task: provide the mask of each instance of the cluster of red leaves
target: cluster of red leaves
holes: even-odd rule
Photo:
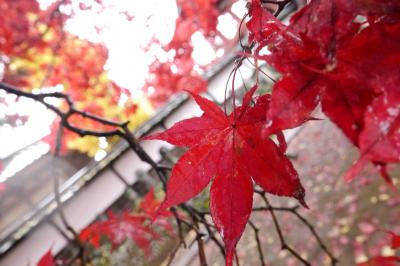
[[[73,2],[79,2],[79,7],[81,10],[90,9],[94,6],[98,9],[103,8],[102,0],[96,0],[89,3],[85,1],[59,0],[54,1],[45,9],[41,9],[39,1],[35,0],[31,1],[21,0],[5,0],[0,2],[0,12],[8,15],[0,18],[0,54],[8,56],[18,56],[27,57],[27,50],[33,47],[38,48],[45,48],[53,45],[55,40],[63,33],[63,26],[66,20],[74,16],[75,10],[73,7]],[[65,13],[58,8],[62,6],[69,10]],[[53,32],[52,37],[44,36],[51,31]]]
[[[118,216],[109,211],[108,215],[108,219],[104,221],[95,222],[80,233],[81,240],[90,243],[97,248],[101,245],[100,241],[103,236],[107,238],[111,243],[113,249],[123,243],[128,238],[132,240],[142,249],[148,254],[150,253],[150,246],[151,240],[157,238],[158,236],[155,232],[148,227],[144,225],[145,219],[144,217],[131,214],[125,211],[122,215]]]
[[[63,29],[65,22],[75,15],[75,8],[72,0],[58,0],[43,10],[39,6],[39,2],[20,0],[14,1],[9,0],[0,2],[0,9],[7,17],[0,18],[0,55],[4,69],[3,81],[27,90],[35,88],[62,85],[64,92],[70,95],[79,109],[110,119],[121,120],[132,115],[136,110],[136,105],[129,101],[122,107],[119,101],[122,95],[130,97],[129,91],[119,86],[108,78],[104,69],[108,56],[108,49],[102,44],[97,44],[74,36]],[[106,131],[109,127],[80,116],[70,117],[70,123],[79,126],[84,124],[86,129]],[[102,0],[96,0],[89,4],[80,3],[79,7],[84,10],[90,9],[94,6],[101,11]],[[57,131],[53,130],[47,139],[53,147]],[[66,140],[74,140],[78,136],[70,132],[65,132]],[[65,102],[63,107],[67,108]],[[51,128],[56,129],[57,125]],[[65,151],[67,146],[63,146]]]
[[[105,221],[99,221],[92,224],[80,232],[80,239],[91,244],[96,248],[101,245],[100,241],[102,237],[106,237],[111,243],[113,249],[117,247],[124,242],[128,238],[135,242],[145,253],[147,255],[151,255],[151,242],[154,240],[159,239],[160,235],[157,231],[154,230],[154,226],[157,226],[169,235],[174,235],[174,229],[170,220],[171,214],[168,210],[158,214],[160,218],[150,226],[150,222],[155,214],[161,203],[155,196],[153,187],[140,202],[138,209],[139,213],[130,213],[126,211],[119,216],[117,216],[111,212],[108,213],[109,218]],[[38,262],[36,266],[52,266],[56,265],[54,257],[50,248]]]
[[[170,207],[186,201],[200,193],[211,181],[210,208],[214,223],[222,237],[225,244],[227,265],[231,265],[234,249],[242,234],[249,218],[252,209],[253,189],[253,181],[269,193],[281,196],[294,197],[305,206],[304,197],[305,193],[297,173],[289,159],[284,154],[286,145],[280,131],[279,134],[280,145],[278,147],[271,139],[262,137],[261,133],[265,120],[265,116],[270,104],[270,95],[264,95],[257,98],[254,105],[251,105],[252,97],[257,87],[255,86],[244,95],[243,105],[235,108],[231,114],[227,115],[214,103],[196,94],[192,94],[193,98],[204,112],[202,116],[188,119],[177,123],[171,128],[163,132],[148,136],[144,139],[160,139],[175,145],[190,147],[188,151],[182,155],[172,170],[171,176],[167,188],[167,195],[159,210],[161,212]]]
[[[105,117],[111,120],[120,121],[136,112],[138,106],[128,101],[123,108],[123,112],[109,111],[113,108],[118,109],[121,94],[131,98],[130,91],[119,86],[114,82],[105,77],[104,67],[108,57],[108,50],[103,44],[95,44],[78,38],[74,36],[66,36],[64,41],[56,63],[52,66],[52,70],[49,76],[46,84],[50,86],[54,86],[58,84],[63,84],[65,90],[75,103],[81,110],[101,117]],[[76,114],[70,117],[68,121],[72,125],[79,127],[91,130],[108,131],[114,128]],[[56,119],[52,126],[50,135],[45,139],[54,149],[57,128],[60,121]],[[67,142],[78,137],[75,133],[65,130],[65,134],[63,140],[63,151],[67,152]],[[39,69],[36,71],[43,71],[43,69]],[[111,117],[109,113],[113,114]]]
[[[43,38],[43,34],[47,32],[49,29],[56,30],[60,33],[63,23],[75,13],[73,8],[71,8],[73,0],[59,0],[53,1],[47,8],[43,10],[40,8],[39,1],[13,0],[5,0],[0,2],[0,12],[8,15],[0,18],[0,34],[1,38],[0,43],[0,52],[6,55],[12,55],[25,56],[26,50],[33,46],[38,47],[45,47],[51,44],[52,40]],[[58,9],[60,5],[68,6],[71,13],[67,15],[67,14],[61,12]],[[85,3],[86,9],[90,8],[95,4],[98,6],[102,6],[101,0],[95,0],[89,5]],[[84,10],[84,4],[80,3],[80,8]]]
[[[54,8],[57,4],[56,2],[45,11],[41,10],[37,1],[31,1],[18,0],[14,1],[2,1],[0,4],[0,12],[8,16],[0,18],[0,54],[2,57],[1,62],[5,67],[3,80],[17,86],[30,86],[28,81],[20,78],[18,74],[25,75],[24,71],[19,71],[18,73],[14,73],[8,69],[8,65],[13,57],[17,57],[31,60],[29,53],[30,48],[34,47],[39,50],[51,45],[53,40],[43,38],[45,34],[51,29],[55,32],[60,33],[60,27],[59,18],[64,19],[60,17],[60,13],[55,12]]]
[[[400,1],[356,0],[313,0],[291,18],[289,25],[285,25],[274,17],[263,5],[261,0],[252,0],[249,14],[251,18],[247,24],[250,34],[249,40],[257,45],[253,57],[259,60],[264,60],[283,75],[273,88],[270,110],[268,110],[266,128],[270,132],[298,126],[310,118],[311,113],[319,103],[323,111],[361,151],[360,159],[345,177],[351,181],[367,161],[373,162],[388,182],[390,181],[385,168],[387,163],[400,162],[400,137],[399,133],[400,109],[400,91],[398,87],[400,76],[400,5]]]
[[[371,259],[367,261],[362,263],[358,263],[357,266],[398,266],[400,263],[400,256],[379,256]],[[389,233],[391,237],[391,247],[393,250],[398,249],[400,248],[400,236],[392,232],[389,232]]]
[[[176,21],[175,33],[172,40],[168,45],[168,49],[173,49],[177,50],[183,47],[190,47],[191,38],[192,34],[198,31],[202,32],[205,37],[212,37],[216,32],[218,17],[224,10],[219,7],[219,0],[199,0],[193,1],[177,0],[177,5],[180,11],[180,15]]]
[[[173,235],[173,227],[169,219],[171,216],[171,212],[165,211],[160,214],[160,219],[154,224],[150,225],[150,222],[155,214],[155,211],[160,207],[160,202],[155,198],[153,189],[152,188],[139,205],[139,213],[133,213],[126,211],[118,216],[109,211],[108,215],[108,219],[104,221],[99,221],[92,224],[80,232],[80,237],[82,241],[88,242],[95,247],[99,247],[102,237],[106,237],[110,242],[113,249],[117,247],[127,239],[131,239],[135,243],[144,251],[146,255],[151,254],[151,243],[152,241],[160,238],[160,234],[154,230],[155,226],[158,227],[168,234]]]
[[[176,21],[174,36],[168,45],[164,49],[169,52],[174,51],[174,58],[167,62],[162,63],[157,60],[153,62],[149,69],[150,76],[144,87],[153,103],[158,104],[165,102],[170,96],[179,91],[186,90],[197,93],[204,91],[207,87],[206,81],[197,73],[193,69],[195,63],[192,57],[193,47],[191,38],[194,33],[199,32],[212,42],[217,34],[217,29],[218,17],[229,9],[233,1],[229,0],[222,1],[214,0],[202,0],[190,1],[178,0],[177,5],[180,12],[179,16]]]
[[[96,44],[83,40],[71,35],[67,35],[61,44],[62,51],[60,51],[58,60],[60,60],[63,64],[55,64],[53,68],[53,72],[48,80],[48,85],[51,86],[62,84],[66,87],[75,89],[70,91],[70,96],[76,101],[81,100],[84,96],[84,90],[95,86],[98,82],[97,80],[104,71],[104,66],[108,57],[108,50],[103,44]],[[105,93],[101,90],[97,96],[102,97],[101,93]]]
[[[163,104],[170,96],[179,91],[190,89],[190,91],[199,92],[206,90],[207,86],[207,82],[200,76],[192,70],[194,63],[190,53],[187,59],[186,57],[184,62],[183,58],[179,59],[183,67],[177,72],[172,71],[172,67],[176,67],[176,65],[170,62],[162,63],[156,60],[150,65],[149,70],[150,75],[146,82],[144,90],[147,91],[148,96],[155,105]]]
[[[3,16],[0,20],[0,53],[7,55],[13,55],[24,56],[27,49],[29,49],[30,45],[43,47],[49,43],[42,38],[43,31],[37,25],[44,24],[51,26],[56,26],[55,22],[60,13],[50,15],[59,1],[50,6],[46,11],[42,11],[39,7],[39,3],[35,1],[15,0],[13,1],[1,1],[0,6],[0,12],[3,14],[7,14],[7,17]],[[29,40],[29,45],[25,42]]]

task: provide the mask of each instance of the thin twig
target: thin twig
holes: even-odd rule
[[[200,264],[202,266],[207,266],[207,262],[204,247],[203,235],[204,236],[202,233],[197,233],[196,238],[197,243],[198,245],[198,249]],[[194,225],[199,229],[199,228],[197,220],[193,220]]]
[[[180,243],[184,246],[182,247],[187,248],[187,246],[183,235],[182,220],[180,219],[178,214],[175,208],[171,208],[171,212],[172,212],[176,220],[178,232],[178,237],[179,235]]]
[[[319,245],[328,256],[330,258],[332,266],[336,265],[338,263],[338,259],[331,253],[327,247],[323,242],[320,237],[317,233],[314,227],[309,222],[309,221],[300,214],[299,214],[297,210],[293,210],[293,212],[309,229],[312,234],[317,241]]]
[[[333,266],[337,265],[338,261],[338,260],[327,247],[326,245],[316,231],[313,225],[303,216],[298,212],[299,207],[301,206],[297,205],[293,207],[277,207],[269,205],[268,206],[262,207],[257,207],[252,209],[253,212],[264,211],[283,211],[291,213],[297,217],[310,231],[320,247],[324,251],[331,261],[331,265]],[[258,194],[263,193],[263,192],[259,190],[255,190]]]
[[[264,266],[265,264],[265,259],[261,245],[261,242],[259,236],[259,228],[250,220],[249,219],[249,224],[252,228],[254,232],[257,245],[257,249],[259,254],[259,258],[260,260],[261,266]]]
[[[295,250],[290,246],[287,243],[284,237],[280,226],[274,211],[271,207],[269,211],[272,217],[272,219],[280,241],[282,250],[287,250],[295,257],[301,262],[305,265],[310,266],[311,266],[311,263],[305,259]],[[266,196],[265,191],[264,193],[260,193],[261,198],[263,199],[266,205],[267,206],[271,206]]]

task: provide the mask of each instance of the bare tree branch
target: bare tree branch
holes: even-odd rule
[[[259,228],[250,220],[249,219],[249,224],[252,228],[254,232],[256,241],[257,243],[257,248],[259,255],[259,257],[261,265],[262,266],[266,265],[265,262],[265,258],[262,250],[261,243],[259,236]]]
[[[287,243],[285,239],[278,221],[274,211],[272,208],[268,209],[272,217],[275,228],[278,234],[279,239],[281,244],[281,249],[283,250],[287,250],[302,263],[307,266],[311,266],[311,263],[305,259],[296,251],[290,246]],[[258,192],[258,193],[264,201],[266,205],[267,206],[271,206],[268,200],[264,191],[260,192],[262,193]]]

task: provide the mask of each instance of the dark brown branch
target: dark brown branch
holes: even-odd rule
[[[198,246],[198,250],[199,256],[200,266],[207,266],[206,256],[205,254],[203,236],[205,235],[202,233],[197,233],[196,235],[196,239]],[[195,227],[199,230],[199,227],[197,219],[194,218],[193,221]]]
[[[202,266],[206,266],[208,265],[206,261],[206,257],[204,249],[204,242],[201,236],[198,235],[196,238],[198,245],[199,256],[200,264]]]
[[[312,264],[305,259],[295,250],[290,246],[287,243],[284,237],[280,226],[274,211],[272,208],[269,208],[269,211],[272,217],[272,219],[280,241],[282,250],[287,250],[295,257],[301,262],[305,265],[310,266]],[[266,205],[267,206],[271,206],[266,196],[265,192],[261,192],[263,193],[259,193],[259,194],[264,201]]]
[[[165,171],[172,171],[172,167],[170,166],[158,164],[157,169]]]
[[[162,183],[165,191],[166,191],[166,185],[167,179],[165,173],[159,169],[158,165],[148,154],[142,147],[137,140],[130,132],[128,128],[127,123],[123,123],[119,125],[123,130],[122,132],[118,133],[119,136],[124,138],[128,143],[131,149],[134,150],[141,160],[148,163],[155,171],[157,175]]]
[[[123,183],[124,183],[126,187],[128,187],[132,189],[132,185],[128,183],[128,182],[115,167],[114,164],[111,164],[110,167],[111,172],[113,172],[118,179]]]
[[[259,255],[259,257],[261,265],[262,266],[266,265],[265,260],[265,258],[262,250],[261,243],[259,236],[259,228],[250,220],[249,219],[249,224],[252,228],[254,232],[256,241],[257,243],[257,248]]]
[[[32,99],[42,104],[49,109],[53,111],[61,118],[61,122],[65,128],[77,134],[82,137],[85,136],[90,136],[105,137],[118,136],[124,138],[128,143],[131,149],[133,149],[142,161],[149,163],[156,172],[164,186],[166,185],[166,178],[163,172],[159,171],[157,163],[145,152],[141,146],[128,129],[128,122],[117,122],[100,117],[93,114],[76,109],[72,100],[71,97],[66,94],[58,92],[35,94],[23,91],[8,84],[0,83],[0,89],[4,90],[8,93]],[[115,130],[103,131],[98,131],[87,129],[81,129],[69,123],[69,118],[76,114],[100,123],[106,125],[115,127]],[[46,98],[56,98],[65,100],[68,106],[68,110],[64,113],[61,109],[46,102]]]
[[[187,247],[186,243],[184,239],[183,233],[182,222],[175,208],[171,208],[171,212],[172,212],[176,220],[178,232],[178,234],[180,242],[183,246],[185,248]]]
[[[301,206],[297,205],[293,207],[277,207],[269,205],[268,206],[262,207],[256,207],[251,210],[255,212],[260,211],[284,211],[289,212],[296,216],[310,231],[313,236],[316,240],[318,244],[321,248],[324,251],[331,261],[331,265],[333,266],[337,265],[338,261],[338,260],[327,247],[318,234],[315,229],[313,225],[303,216],[298,212],[299,207]],[[263,192],[259,190],[255,190],[260,196]]]
[[[321,248],[327,254],[331,261],[331,265],[333,266],[337,264],[338,263],[338,259],[331,253],[327,247],[323,242],[317,233],[314,227],[314,226],[311,225],[308,220],[299,213],[298,212],[295,208],[292,212],[298,217],[298,219],[302,221],[308,228],[318,243]]]
[[[271,211],[269,210],[278,211],[285,211],[292,212],[300,206],[296,205],[295,207],[280,207],[270,206],[260,207],[256,207],[252,209],[253,212],[264,211]]]
[[[205,215],[209,213],[207,212],[202,212],[195,209],[190,206],[183,204],[179,206],[181,207],[181,208],[195,216],[196,219],[200,219],[201,224],[204,226],[210,238],[218,247],[222,256],[225,257],[225,250],[223,244],[216,238],[215,233],[215,226],[208,223],[206,219],[205,220]]]

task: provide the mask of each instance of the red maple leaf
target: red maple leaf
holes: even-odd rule
[[[104,221],[99,221],[92,224],[83,230],[80,234],[81,240],[90,242],[93,246],[98,247],[100,246],[100,240],[102,236],[107,237],[111,242],[113,248],[114,248],[123,243],[128,238],[132,239],[136,244],[146,252],[146,254],[150,254],[151,248],[151,240],[159,237],[158,234],[150,228],[144,224],[146,217],[138,215],[134,215],[126,212],[119,216],[117,216],[111,212],[108,213],[109,218]]]
[[[154,189],[153,186],[141,201],[139,207],[140,211],[142,211],[142,212],[150,217],[154,216],[161,203],[160,201],[155,198],[154,191]]]
[[[196,94],[191,95],[204,112],[202,116],[188,119],[178,122],[171,128],[163,132],[146,137],[145,139],[160,139],[175,145],[186,146],[190,148],[178,161],[174,167],[168,184],[166,197],[158,211],[162,211],[169,207],[185,202],[198,194],[211,182],[210,201],[211,214],[215,225],[224,240],[226,253],[226,264],[231,266],[234,249],[242,234],[252,209],[253,187],[253,181],[266,191],[275,195],[293,197],[297,199],[304,205],[304,189],[301,184],[296,171],[290,161],[270,138],[263,138],[261,133],[265,117],[265,111],[268,107],[270,100],[269,95],[264,95],[258,98],[253,106],[249,105],[256,86],[245,95],[243,105],[237,108],[228,116],[214,103]]]
[[[154,188],[152,187],[140,203],[139,207],[139,211],[150,220],[152,220],[155,215],[157,214],[158,219],[152,224],[158,226],[161,228],[167,233],[172,236],[174,235],[174,228],[171,222],[170,218],[172,217],[172,213],[168,210],[164,210],[163,212],[159,213],[157,213],[157,211],[161,205],[161,201],[156,198],[154,192]]]

